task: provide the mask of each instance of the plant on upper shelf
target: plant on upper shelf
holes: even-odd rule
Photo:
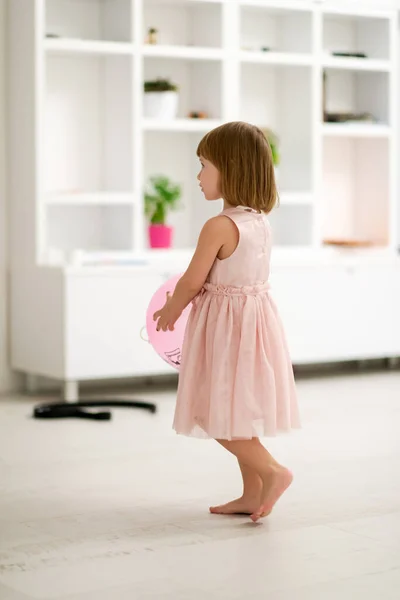
[[[170,82],[170,80],[168,79],[156,78],[158,79],[146,81],[144,83],[144,89],[145,93],[158,92],[178,92],[179,89],[177,85]]]
[[[267,128],[262,130],[270,146],[272,154],[273,163],[276,168],[280,163],[279,140],[275,133]]]
[[[149,220],[149,239],[151,248],[170,248],[172,244],[172,227],[167,226],[166,221],[169,212],[181,208],[179,203],[182,193],[182,189],[180,185],[173,182],[166,176],[162,175],[150,177],[144,194],[145,206],[145,211],[146,215]]]
[[[168,79],[159,78],[154,80],[149,80],[144,82],[144,116],[149,119],[164,120],[172,120],[176,118],[178,110],[179,95],[178,94],[179,87]]]

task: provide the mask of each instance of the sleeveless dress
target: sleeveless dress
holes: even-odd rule
[[[176,409],[173,428],[180,434],[197,437],[229,440],[268,436],[274,436],[278,432],[300,427],[300,421],[292,366],[281,321],[269,291],[269,280],[271,245],[271,230],[263,215],[242,207],[226,209],[221,214],[231,219],[237,226],[239,233],[238,247],[229,258],[222,260],[216,259],[202,290],[194,300],[187,325],[183,344]]]

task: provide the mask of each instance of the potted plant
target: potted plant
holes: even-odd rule
[[[275,176],[278,180],[278,167],[280,163],[279,140],[275,133],[269,129],[262,129],[263,132],[269,144],[271,149],[273,162],[275,170]]]
[[[145,194],[145,211],[149,221],[149,240],[151,248],[170,248],[172,244],[172,228],[166,224],[167,216],[169,211],[178,209],[182,191],[181,186],[172,182],[168,177],[161,175],[150,177]]]
[[[178,108],[178,86],[172,83],[167,79],[155,79],[157,80],[145,81],[144,86],[144,118],[168,120],[176,119]]]

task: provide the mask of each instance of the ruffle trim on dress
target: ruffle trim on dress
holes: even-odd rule
[[[207,282],[204,285],[202,289],[196,297],[199,298],[207,292],[217,295],[229,297],[230,296],[256,296],[268,292],[270,288],[270,284],[267,282],[262,282],[249,286],[242,286],[238,287],[234,286],[228,286],[219,284],[215,284]]]

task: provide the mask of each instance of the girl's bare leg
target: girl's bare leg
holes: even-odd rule
[[[240,465],[244,465],[246,477],[249,476],[254,487],[256,479],[251,473],[255,473],[260,477],[262,485],[260,497],[259,501],[255,502],[256,506],[252,506],[251,518],[255,522],[262,517],[269,515],[278,499],[291,484],[293,477],[289,470],[279,465],[271,455],[260,442],[259,438],[254,438],[251,440],[235,440],[231,441],[223,440],[218,440],[221,445],[234,455],[238,460]]]

